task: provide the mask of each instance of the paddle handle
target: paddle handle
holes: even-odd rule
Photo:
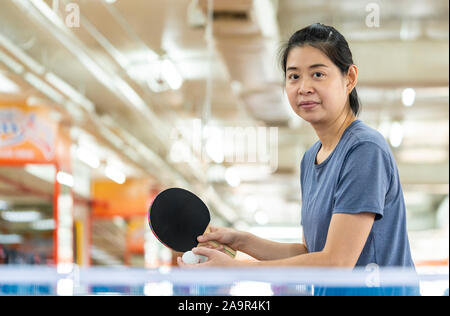
[[[223,246],[224,250],[224,254],[225,253],[231,257],[234,258],[236,255],[236,250],[235,250],[230,247],[219,243],[215,241],[210,241],[207,243],[215,247]],[[205,231],[203,235],[204,235],[211,232],[210,226],[208,226]],[[204,243],[200,243],[199,246],[206,244]]]

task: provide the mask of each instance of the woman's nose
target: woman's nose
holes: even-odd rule
[[[313,93],[313,89],[312,87],[307,80],[303,80],[299,82],[298,93],[298,94],[303,95],[308,95]]]

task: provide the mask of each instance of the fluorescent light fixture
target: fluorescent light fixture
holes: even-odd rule
[[[198,5],[198,0],[192,0],[189,5],[187,11],[187,18],[189,26],[196,27],[204,27],[206,24],[206,17],[202,10]]]
[[[116,168],[109,165],[105,167],[105,175],[110,179],[119,184],[123,184],[126,180],[126,176]]]
[[[218,138],[212,137],[207,141],[206,146],[206,151],[208,155],[215,163],[220,164],[224,162],[225,157],[222,144],[221,142],[221,138]]]
[[[103,126],[99,126],[100,133],[109,141],[115,146],[119,148],[123,148],[124,147],[124,143],[120,137],[119,137],[109,129]],[[108,117],[103,118],[102,116],[102,121],[105,122],[105,119]]]
[[[22,0],[18,0],[18,3],[19,2],[29,10],[31,10],[30,5],[30,4],[26,5],[26,3],[32,3],[41,13],[43,15],[54,24],[60,28],[64,28],[66,27],[63,20],[58,14],[58,13],[53,10],[54,7],[50,7],[46,2],[39,0],[28,0],[26,1]]]
[[[162,70],[161,74],[171,89],[176,90],[177,90],[182,86],[183,80],[177,69],[172,61],[168,59],[164,59],[162,62]]]
[[[127,56],[130,61],[125,67],[129,75],[136,80],[145,82],[158,76],[161,72],[161,63],[159,60],[159,56],[154,52],[148,49],[148,51],[132,53]]]
[[[0,213],[2,218],[7,221],[12,222],[22,223],[31,222],[38,220],[41,218],[41,214],[37,211],[33,210],[24,210],[22,211],[3,211]]]
[[[269,0],[259,0],[253,2],[254,8],[259,25],[261,29],[263,36],[271,38],[277,38],[278,36],[277,13],[274,7],[273,1]]]
[[[30,57],[19,48],[12,42],[6,37],[1,34],[0,35],[0,44],[6,48],[11,54],[17,58],[33,71],[38,74],[43,74],[45,70],[45,68]],[[22,3],[26,4],[29,2],[27,1],[22,1]]]
[[[228,184],[233,187],[236,187],[240,185],[240,183],[241,179],[240,179],[239,175],[234,168],[228,168],[225,172],[225,179]]]
[[[136,80],[141,81],[147,81],[155,72],[155,66],[157,66],[157,63],[152,64],[147,62],[144,62],[140,63],[134,63],[127,65],[126,69],[129,76]]]
[[[22,236],[15,234],[0,234],[0,244],[17,244],[22,243]]]
[[[24,170],[28,173],[43,180],[48,182],[53,183],[55,177],[55,173],[56,169],[53,165],[42,165],[26,164]]]
[[[61,94],[52,87],[42,80],[33,74],[31,73],[27,73],[24,75],[24,79],[35,88],[40,91],[52,100],[56,102],[57,104],[62,105],[65,101],[65,99],[62,94]]]
[[[74,179],[73,176],[65,172],[60,171],[60,172],[57,173],[56,179],[58,183],[71,187],[73,187],[74,183]]]
[[[0,61],[4,63],[7,66],[13,71],[17,74],[21,74],[24,70],[24,68],[21,64],[17,62],[6,54],[1,51],[0,52]]]
[[[0,93],[15,94],[20,92],[20,90],[19,86],[12,81],[1,73],[0,74]]]
[[[107,265],[114,266],[118,266],[122,264],[120,261],[103,250],[99,248],[98,248],[94,245],[93,244],[90,248],[90,252],[93,259],[100,261],[105,264]]]
[[[0,210],[5,210],[9,208],[9,206],[8,202],[1,200],[0,201]]]
[[[44,78],[55,87],[67,96],[74,102],[78,104],[82,107],[89,112],[94,112],[94,107],[93,103],[88,100],[71,86],[59,77],[52,73],[47,73]]]
[[[41,220],[35,221],[31,223],[31,228],[35,230],[51,230],[55,229],[55,221],[52,219],[45,219]]]
[[[389,136],[389,140],[391,144],[394,148],[398,148],[401,144],[403,140],[403,127],[401,123],[399,122],[393,122],[391,126]]]
[[[78,159],[94,169],[99,167],[100,165],[100,161],[98,157],[86,148],[80,146],[80,147],[77,148],[76,153]]]
[[[414,89],[412,88],[407,88],[403,90],[402,95],[402,104],[403,102],[404,106],[408,106],[408,107],[413,105],[415,101],[416,93]]]
[[[123,96],[125,96],[125,101],[130,102],[137,110],[141,111],[145,111],[147,110],[147,106],[146,104],[136,92],[136,91],[131,88],[126,82],[119,77],[115,77],[114,76],[113,81],[118,90],[121,91]]]

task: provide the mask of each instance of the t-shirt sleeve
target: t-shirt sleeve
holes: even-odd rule
[[[304,175],[305,170],[304,165],[305,156],[304,154],[301,160],[300,167],[300,179],[301,195],[301,199],[303,202],[303,199]],[[300,225],[303,226],[303,219],[301,216],[300,221]]]
[[[392,172],[388,155],[376,144],[371,142],[365,142],[356,145],[348,152],[341,171],[334,198],[334,202],[333,213],[348,213],[355,214],[363,212],[376,213],[375,220],[382,219],[385,202],[385,198],[389,188]]]

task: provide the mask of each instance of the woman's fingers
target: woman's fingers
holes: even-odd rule
[[[208,233],[204,235],[198,236],[197,239],[200,242],[206,242],[214,240],[220,240],[218,239],[222,236],[220,234],[211,232],[213,233]]]

